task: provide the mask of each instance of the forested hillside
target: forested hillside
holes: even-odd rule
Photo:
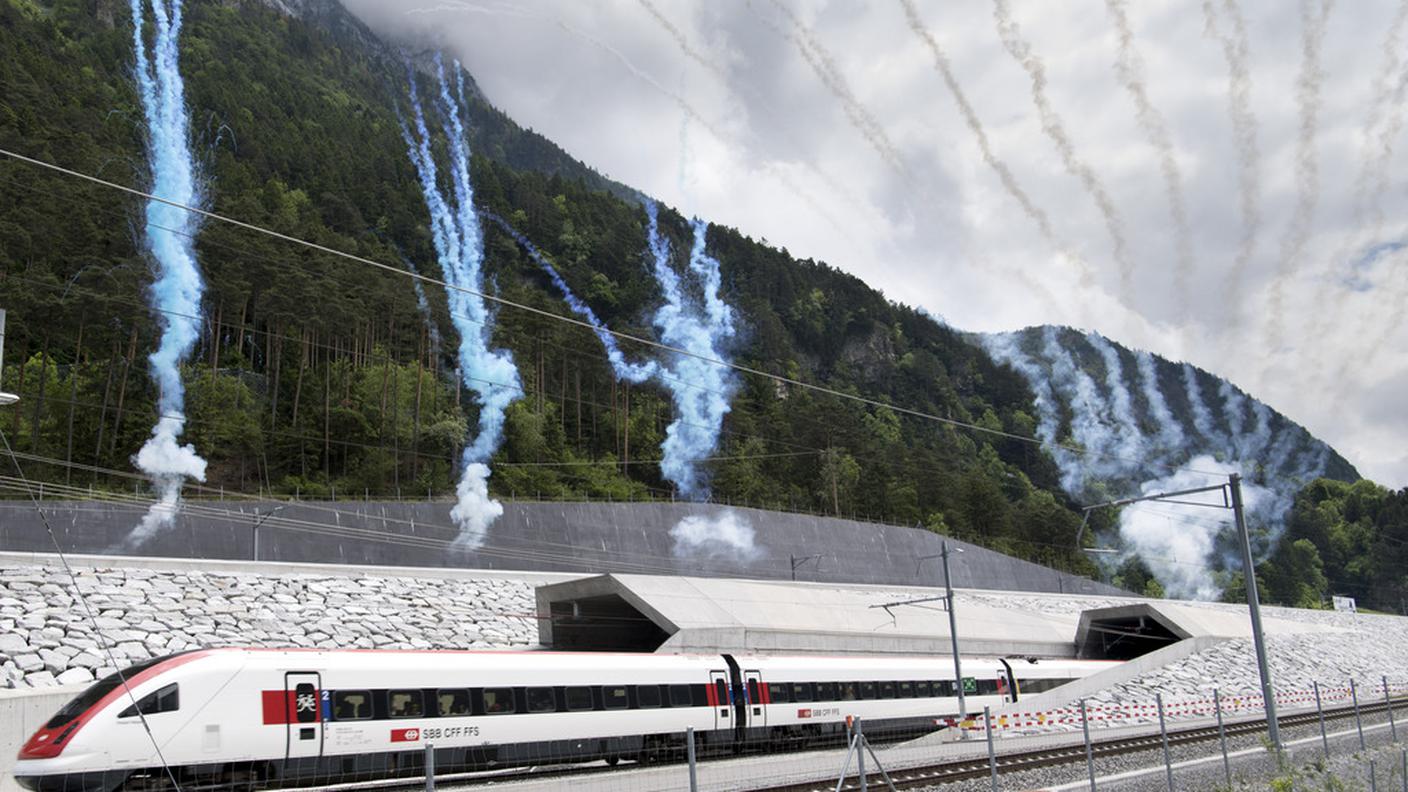
[[[308,497],[441,496],[454,489],[454,465],[474,409],[453,375],[452,333],[443,292],[427,286],[428,318],[407,278],[207,221],[196,240],[208,284],[204,335],[188,369],[188,438],[210,462],[207,488]],[[310,2],[309,22],[248,1],[188,4],[181,59],[211,210],[377,261],[437,274],[424,205],[398,129],[397,107],[404,109],[405,65],[331,1]],[[0,164],[0,292],[10,317],[2,389],[22,394],[19,407],[0,409],[0,423],[34,478],[82,487],[133,488],[131,457],[150,431],[156,395],[143,364],[157,329],[143,296],[151,274],[133,239],[138,201],[120,193],[4,159]],[[838,513],[927,526],[1035,560],[1093,575],[1095,567],[1074,547],[1080,523],[1056,460],[1031,442],[957,428],[741,375],[711,471],[714,498],[770,508]],[[735,360],[750,367],[1033,439],[1041,418],[1028,380],[959,333],[820,262],[796,260],[731,228],[710,227],[708,251],[722,263],[724,292],[742,319]],[[505,444],[493,461],[492,492],[505,497],[643,499],[673,497],[655,464],[672,405],[660,387],[618,384],[589,331],[505,306],[497,311],[493,342],[512,351],[527,394],[508,409]],[[141,115],[131,83],[131,34],[125,2],[4,0],[0,4],[0,146],[130,186],[142,183]],[[476,201],[506,219],[551,257],[571,287],[614,329],[651,338],[650,313],[661,297],[645,265],[646,214],[628,189],[607,180],[471,95],[470,122]],[[558,294],[513,239],[486,223],[486,265],[498,295],[548,312],[569,315]],[[689,248],[687,220],[666,209],[660,219],[677,252]],[[1148,571],[1133,563],[1116,580],[1141,588]],[[1113,517],[1100,514],[1088,536],[1108,527]],[[625,346],[636,360],[659,354]]]

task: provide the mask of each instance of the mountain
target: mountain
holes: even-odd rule
[[[714,499],[773,508],[854,515],[931,528],[1063,569],[1097,575],[1077,536],[1116,542],[1122,526],[1114,515],[1096,514],[1084,530],[1078,506],[1171,477],[1201,458],[1244,466],[1249,483],[1289,501],[1280,482],[1358,478],[1351,465],[1285,418],[1208,374],[1058,327],[983,338],[948,327],[820,261],[799,260],[728,227],[709,226],[707,252],[722,265],[720,291],[739,319],[732,357],[744,366],[990,430],[975,431],[742,373],[727,384],[730,411],[706,469]],[[408,278],[208,221],[195,240],[208,285],[202,336],[187,368],[187,438],[209,462],[207,491],[380,497],[453,493],[459,452],[478,409],[454,372],[455,332],[444,291],[426,287],[423,305]],[[180,53],[209,209],[369,259],[436,274],[437,259],[424,199],[400,132],[409,76],[405,57],[331,0],[190,3]],[[0,285],[11,318],[3,387],[24,397],[0,422],[32,475],[58,486],[131,491],[133,455],[150,432],[156,395],[142,364],[159,330],[144,299],[150,270],[133,239],[139,205],[130,196],[0,159]],[[509,406],[489,485],[501,497],[648,499],[676,496],[658,465],[675,408],[665,386],[619,381],[593,334],[542,315],[574,316],[545,272],[501,227],[485,222],[485,265],[493,292],[542,314],[502,306],[492,316],[492,342],[512,353],[525,394]],[[650,274],[644,199],[492,108],[466,74],[471,169],[478,208],[495,213],[542,250],[568,286],[612,329],[653,339],[663,286]],[[0,4],[0,146],[130,185],[143,183],[141,113],[131,80],[131,29],[126,4],[108,0],[6,0]],[[663,208],[659,222],[682,273],[693,230],[685,217]],[[1126,587],[1144,588],[1157,559],[1106,571]],[[1209,547],[1215,588],[1227,585],[1214,539]],[[1269,547],[1281,520],[1269,507],[1260,526]],[[409,69],[430,80],[426,53],[413,53]],[[623,352],[637,361],[661,356],[623,341]],[[1188,396],[1191,375],[1208,415]]]

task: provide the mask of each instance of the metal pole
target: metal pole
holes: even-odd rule
[[[1372,758],[1369,763],[1369,788],[1370,792],[1376,792],[1377,788],[1376,783],[1376,762]]]
[[[1405,749],[1402,753],[1402,773],[1401,773],[1403,788],[1403,792],[1408,792],[1408,749]]]
[[[984,718],[986,729],[986,736],[991,782],[991,787],[994,792],[999,792],[993,737],[992,721],[990,707],[984,706]]]
[[[946,606],[948,613],[957,694],[960,713],[960,721],[967,719],[967,713],[957,631],[954,594],[951,579],[949,563],[949,551],[946,540],[941,540],[941,555],[946,593]]]
[[[1320,693],[1317,680],[1312,682],[1316,703],[1324,755],[1327,761],[1329,757],[1329,750],[1324,715]]]
[[[1249,535],[1245,519],[1240,483],[1240,474],[1232,473],[1229,477],[1230,493],[1243,556],[1243,566],[1247,597],[1268,727],[1268,736],[1278,754],[1282,748],[1279,731],[1273,683],[1268,662],[1259,606],[1259,599]]]
[[[1079,704],[1083,733],[1085,754],[1091,792],[1096,792],[1096,780],[1093,762],[1093,756],[1088,723],[1086,701],[1085,699],[1080,699]]]
[[[435,788],[435,766],[434,747],[432,743],[426,743],[425,748],[425,792],[434,792]]]
[[[257,520],[252,527],[252,560],[257,562],[259,555],[259,523]]]
[[[860,788],[861,792],[868,792],[868,783],[865,762],[864,738],[862,724],[862,720],[858,718],[855,721],[855,734],[858,774]]]
[[[1173,792],[1174,785],[1169,745],[1165,720],[1165,713],[1161,693],[1156,693],[1156,698],[1164,759],[1165,763],[1167,787],[1169,792]]]
[[[1216,687],[1214,690],[1214,700],[1219,733],[1219,737],[1226,781],[1229,788],[1232,786],[1232,780],[1230,770],[1230,765],[1227,748],[1225,727],[1224,726],[1223,715],[1220,703],[1220,692]]]
[[[1350,682],[1352,698],[1361,751],[1366,750],[1366,746],[1360,714],[1360,710],[1357,698],[1357,689],[1355,681],[1352,677]]]
[[[687,727],[686,733],[689,786],[690,792],[697,792],[698,787],[697,782],[696,748],[695,743],[694,727]]]
[[[1392,706],[1393,706],[1386,674],[1382,679],[1384,695],[1389,722],[1391,730],[1391,740],[1397,743],[1396,726]]]

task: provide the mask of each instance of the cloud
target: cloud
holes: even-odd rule
[[[1384,37],[1400,12],[1398,0],[1340,6],[1315,45],[1318,78],[1313,135],[1318,195],[1293,267],[1282,273],[1278,257],[1286,230],[1304,212],[1305,162],[1304,31],[1300,18],[1272,0],[1209,0],[1215,31],[1202,10],[1171,0],[1124,4],[1129,33],[1137,44],[1143,95],[1165,124],[1196,249],[1183,310],[1180,306],[1180,244],[1169,206],[1166,161],[1143,128],[1116,71],[1121,35],[1102,0],[1068,4],[1013,3],[1023,36],[1042,57],[1048,101],[1060,111],[1065,132],[1118,211],[1131,269],[1124,289],[1105,216],[1056,157],[1031,104],[1030,76],[1003,49],[988,3],[918,4],[922,21],[972,110],[967,117],[901,5],[802,0],[789,4],[905,167],[902,175],[880,158],[806,59],[758,17],[771,3],[653,2],[674,32],[638,0],[582,4],[479,1],[478,10],[442,0],[344,1],[375,28],[394,36],[432,38],[465,61],[488,97],[523,125],[539,130],[591,165],[676,207],[854,273],[892,297],[921,306],[962,328],[995,332],[1047,321],[1069,324],[1224,375],[1331,442],[1363,470],[1394,486],[1408,485],[1400,450],[1408,445],[1408,425],[1367,423],[1357,414],[1376,382],[1407,365],[1408,330],[1380,277],[1348,278],[1333,256],[1359,229],[1354,211],[1370,110],[1383,94]],[[1408,193],[1395,180],[1381,195],[1382,229],[1359,250],[1408,238]],[[682,108],[675,93],[709,124],[689,123],[687,191],[680,179]],[[1314,362],[1354,359],[1367,334],[1389,336],[1342,374]],[[1267,294],[1278,281],[1282,321],[1275,339],[1266,332]],[[1049,235],[1014,198],[1012,183],[1049,219]],[[1396,154],[1381,171],[1392,179],[1403,170]],[[1229,319],[1229,303],[1244,319],[1239,333]],[[1392,128],[1388,109],[1377,116],[1377,130]],[[1244,68],[1229,86],[1229,59]],[[976,138],[970,120],[979,118],[985,139]],[[1364,224],[1381,209],[1360,212]]]

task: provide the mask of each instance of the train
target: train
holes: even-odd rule
[[[428,751],[438,773],[569,763],[665,760],[680,756],[690,732],[700,755],[800,748],[845,740],[850,721],[860,718],[870,738],[893,739],[929,733],[960,711],[951,659],[931,656],[821,656],[669,655],[535,651],[361,650],[218,648],[196,650],[148,660],[98,681],[63,707],[24,743],[12,773],[20,785],[35,792],[104,792],[218,785],[276,788],[423,774]],[[969,712],[1003,705],[1115,665],[1098,661],[965,658],[962,686]]]

